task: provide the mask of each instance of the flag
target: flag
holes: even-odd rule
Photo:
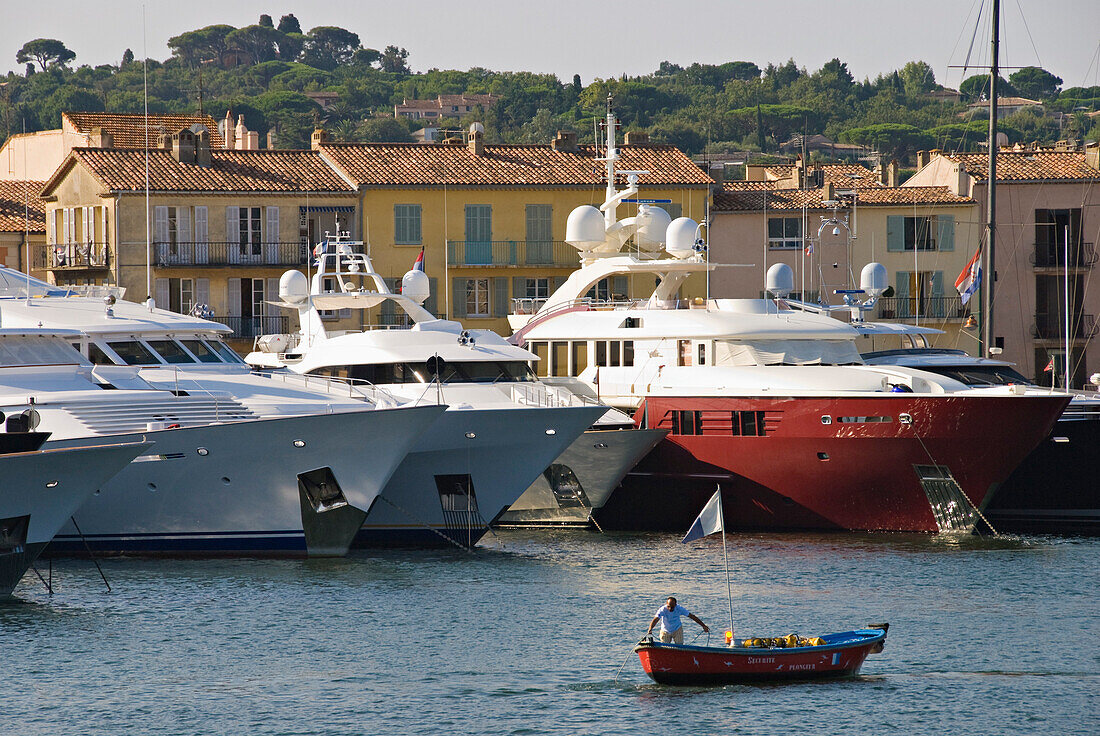
[[[327,242],[323,241],[317,244],[313,250],[313,255],[315,260],[313,265],[319,265],[321,256],[326,251]]]
[[[1043,370],[1045,372],[1052,372],[1054,369],[1054,360],[1053,355],[1046,366]]]
[[[692,525],[683,539],[684,544],[720,531],[724,531],[724,523],[722,519],[720,489],[709,500]]]
[[[814,250],[812,241],[807,243],[805,250],[805,256],[812,256]]]
[[[961,297],[961,301],[964,306],[969,299],[977,290],[980,284],[982,275],[981,262],[981,248],[979,247],[964,268],[955,282],[955,286]]]
[[[424,272],[424,249],[423,246],[413,265],[412,270]]]

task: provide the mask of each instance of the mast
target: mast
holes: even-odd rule
[[[608,207],[604,213],[606,227],[610,229],[616,222],[617,217],[616,212],[617,207],[615,183],[615,164],[618,159],[615,136],[616,119],[613,109],[613,97],[610,93],[607,98],[606,125],[606,151],[605,162],[607,182],[605,200],[613,205]]]
[[[999,26],[999,0],[992,0],[992,29],[989,98],[990,103],[989,112],[987,189],[987,229],[986,246],[982,254],[982,300],[981,305],[982,345],[986,357],[994,343],[993,328],[993,294],[995,275],[996,183],[996,166],[998,149],[996,137],[997,129]]]

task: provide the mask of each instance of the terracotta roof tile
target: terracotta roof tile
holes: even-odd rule
[[[830,182],[837,186],[852,187],[873,187],[882,186],[874,171],[858,164],[836,163],[811,165],[811,170],[818,168],[824,170],[824,178],[826,182]],[[775,164],[767,167],[765,171],[768,176],[772,177],[769,181],[774,183],[794,176],[794,164]]]
[[[152,150],[150,154],[150,189],[158,191],[181,191],[332,192],[354,192],[353,188],[325,163],[316,151],[292,150],[212,150],[211,167],[177,162],[168,151]],[[145,189],[144,149],[108,149],[76,148],[70,155],[80,162],[111,191],[140,191]],[[59,177],[56,173],[46,187],[50,188]],[[64,164],[58,174],[66,170]]]
[[[1079,152],[1034,151],[1002,151],[997,155],[998,181],[1073,180],[1100,180],[1100,171],[1087,165],[1084,154]],[[977,181],[985,181],[987,177],[988,156],[982,152],[978,154],[944,154],[944,157],[954,162],[960,162],[965,166],[967,173]]]
[[[575,152],[558,151],[547,145],[486,145],[482,155],[476,155],[465,146],[441,144],[325,144],[321,149],[326,158],[352,181],[369,186],[478,186],[584,186],[601,185],[604,181],[604,164],[596,160],[598,153],[594,146],[582,146]],[[677,185],[706,186],[714,182],[681,151],[671,146],[623,146],[620,150],[620,168],[649,171],[640,177],[641,186]]]
[[[24,232],[27,228],[27,217],[29,213],[29,232],[45,233],[45,203],[40,199],[39,194],[45,182],[37,181],[2,180],[0,184],[0,232]]]
[[[799,210],[805,207],[812,210],[825,210],[824,198],[820,189],[785,189],[737,186],[747,184],[762,184],[758,182],[730,182],[723,185],[723,190],[715,194],[713,212],[761,212],[765,206],[769,210]],[[927,187],[879,187],[862,188],[858,189],[858,206],[894,206],[944,204],[953,205],[972,204],[973,198],[956,196],[945,186]]]
[[[114,140],[114,146],[120,148],[144,148],[146,143],[145,116],[140,114],[89,113],[80,112],[67,112],[63,114],[76,130],[84,134],[90,134],[93,128],[99,127],[110,133]],[[224,140],[218,130],[217,123],[212,117],[204,115],[151,115],[149,117],[149,139],[151,145],[155,145],[159,127],[163,126],[169,134],[174,133],[197,124],[205,126],[209,130],[212,147],[224,148]]]

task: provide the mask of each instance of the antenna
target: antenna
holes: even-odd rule
[[[143,83],[145,142],[145,195],[146,217],[146,240],[147,306],[151,312],[156,304],[153,297],[151,259],[151,248],[152,244],[151,235],[149,153],[148,77],[147,72],[148,56],[146,38],[145,4],[142,8],[143,47]]]
[[[27,305],[30,306],[31,275],[30,277],[31,262],[29,236],[29,185],[24,187],[25,212],[25,228],[24,239],[26,255],[26,276],[27,280],[26,299]],[[24,170],[23,174],[25,179],[29,177],[27,166],[27,146],[23,145]],[[22,121],[23,134],[26,135],[26,123],[24,114]]]

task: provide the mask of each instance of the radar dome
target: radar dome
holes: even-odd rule
[[[279,297],[286,302],[296,304],[303,302],[309,297],[309,284],[304,274],[295,270],[288,270],[280,277],[279,284]]]
[[[590,205],[582,205],[572,210],[567,219],[565,240],[571,245],[581,251],[592,250],[604,244],[606,238],[604,216],[598,209]]]
[[[794,272],[788,264],[778,263],[771,266],[768,270],[766,276],[766,290],[772,294],[777,298],[783,298],[789,295],[794,287]]]
[[[860,284],[862,289],[870,295],[874,297],[880,296],[888,287],[887,282],[887,270],[882,264],[875,262],[871,262],[864,266],[861,272]]]
[[[671,222],[666,231],[666,251],[675,258],[688,258],[696,252],[694,248],[699,225],[692,219],[687,217],[680,217]]]
[[[401,282],[401,293],[411,299],[418,304],[422,305],[430,295],[430,283],[426,273],[417,269],[413,269],[405,273]]]
[[[648,251],[657,251],[664,244],[667,230],[671,222],[671,218],[664,209],[647,205],[641,205],[635,218],[636,231],[635,242],[640,249]]]

